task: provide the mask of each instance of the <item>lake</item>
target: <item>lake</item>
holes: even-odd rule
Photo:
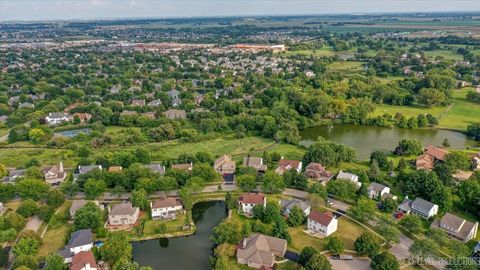
[[[308,147],[320,136],[331,141],[349,146],[355,149],[357,154],[357,159],[362,160],[370,158],[370,153],[376,150],[392,151],[397,146],[399,141],[404,138],[417,139],[425,146],[431,145],[440,146],[446,137],[453,148],[464,148],[467,146],[475,146],[475,142],[469,139],[462,133],[448,130],[436,129],[410,129],[388,128],[369,126],[336,125],[331,127],[325,126],[321,126],[308,129],[301,132],[301,139],[300,144]]]
[[[133,251],[133,259],[142,266],[149,266],[156,270],[158,269],[181,270],[209,270],[209,256],[213,254],[213,242],[209,239],[213,228],[217,226],[227,215],[226,204],[221,201],[216,201],[212,202],[200,202],[195,204],[192,209],[192,214],[197,230],[193,235],[183,237],[169,238],[163,238],[154,240],[138,241],[132,243]]]

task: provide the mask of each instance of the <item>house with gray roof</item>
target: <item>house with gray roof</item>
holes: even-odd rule
[[[14,184],[17,179],[24,177],[26,170],[27,169],[10,169],[12,170],[8,170],[8,176],[6,176],[1,180],[5,183],[10,183]]]
[[[153,107],[157,107],[161,105],[162,105],[162,101],[159,99],[154,100],[150,101],[147,105]]]
[[[384,185],[374,182],[372,182],[367,189],[368,194],[369,198],[379,200],[383,198],[391,198],[395,200],[396,198],[396,196],[391,195],[390,192],[390,188]]]
[[[164,166],[158,163],[154,163],[146,165],[143,166],[151,170],[152,172],[157,173],[161,175],[164,175],[166,170]]]
[[[245,264],[253,268],[260,269],[262,268],[267,269],[271,269],[275,262],[275,257],[284,257],[287,247],[287,240],[282,239],[261,234],[253,234],[253,235],[243,240],[238,248],[237,253],[237,262],[241,264]]]
[[[108,217],[109,225],[112,226],[127,225],[131,225],[135,224],[138,218],[140,211],[138,207],[133,207],[131,203],[129,202],[125,202],[118,204],[114,205],[111,209],[109,209]]]
[[[171,89],[173,90],[168,91],[167,94],[171,99],[174,99],[179,98],[180,93],[181,92],[175,89]]]
[[[435,220],[431,225],[432,227],[441,229],[447,233],[450,237],[466,242],[476,237],[477,232],[478,228],[478,222],[471,222],[464,219],[455,215],[447,213],[439,220]]]
[[[78,169],[79,174],[85,174],[96,169],[100,171],[103,169],[101,165],[83,165],[85,166],[80,165],[79,164]]]
[[[428,219],[438,214],[439,206],[423,199],[421,198],[416,198],[415,200],[411,200],[407,198],[405,198],[403,202],[399,205],[398,210],[404,212],[402,213],[410,214],[410,213],[418,215],[424,219]]]
[[[359,189],[361,186],[361,182],[359,182],[359,178],[358,175],[352,173],[346,172],[342,172],[344,171],[340,170],[336,178],[338,180],[347,180],[353,182]]]
[[[73,118],[70,114],[63,112],[51,112],[53,113],[49,113],[45,118],[45,122],[49,125],[55,125],[60,124],[66,122],[72,121],[73,119]]]
[[[92,202],[98,206],[99,204],[99,202],[97,201],[91,201],[85,200],[81,199],[83,200],[73,200],[72,204],[69,211],[70,215],[71,218],[73,219],[77,211],[81,208],[85,206],[88,202]]]
[[[70,239],[67,245],[63,249],[59,251],[59,254],[65,259],[65,263],[71,263],[73,256],[83,251],[90,251],[93,246],[93,238],[91,229],[83,229],[74,232],[71,234]]]
[[[288,216],[293,208],[293,207],[297,206],[299,208],[303,211],[305,217],[309,215],[311,210],[310,203],[306,201],[295,199],[287,199],[285,200],[280,200],[279,204],[280,204],[281,211],[284,216],[288,217]]]

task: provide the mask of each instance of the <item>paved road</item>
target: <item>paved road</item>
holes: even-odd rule
[[[333,270],[371,270],[370,264],[370,260],[369,259],[365,259],[355,258],[352,260],[334,260],[330,258],[328,258],[329,261],[332,265]]]

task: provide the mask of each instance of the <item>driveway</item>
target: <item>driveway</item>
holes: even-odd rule
[[[28,221],[25,227],[25,230],[31,230],[35,232],[37,232],[40,227],[42,223],[42,219],[41,221],[37,216],[32,216]]]
[[[390,249],[391,253],[399,260],[406,259],[410,257],[409,247],[413,244],[413,240],[409,238],[402,233],[400,236],[400,243],[396,244],[393,248]]]
[[[368,259],[363,259],[355,258],[352,260],[334,260],[330,258],[328,258],[329,261],[332,265],[333,270],[371,270],[370,264],[370,260]]]

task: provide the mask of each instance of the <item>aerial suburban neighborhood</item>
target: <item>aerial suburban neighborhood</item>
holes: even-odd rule
[[[480,270],[480,27],[480,2],[471,0],[445,1],[421,0],[304,1],[186,0],[16,1],[0,0],[0,268],[11,270],[250,270]]]

